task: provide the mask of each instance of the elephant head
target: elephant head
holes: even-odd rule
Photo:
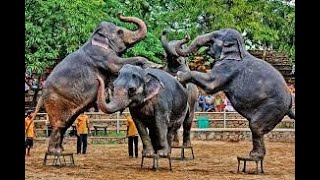
[[[178,49],[183,42],[184,41],[178,40],[176,40],[168,41],[167,36],[167,31],[163,31],[161,37],[162,46],[164,49],[166,53],[166,56],[167,66],[169,70],[169,71],[173,71],[177,72],[177,70],[181,71],[185,71],[189,69],[187,63],[186,58],[181,56],[177,54],[176,49],[177,47]]]
[[[97,79],[99,83],[97,99],[99,108],[104,112],[108,114],[123,110],[127,107],[134,107],[140,105],[145,102],[157,95],[164,86],[162,82],[155,76],[147,72],[146,73],[147,69],[142,69],[141,67],[128,64],[125,64],[121,69],[117,78],[113,83],[113,95],[110,99],[110,103],[106,103],[105,99],[104,86],[104,82],[101,77],[97,75]]]
[[[147,27],[145,23],[141,20],[139,18],[133,17],[125,17],[120,14],[119,12],[118,17],[121,21],[128,22],[132,22],[137,24],[138,25],[138,29],[134,31],[129,30],[125,28],[116,26],[115,24],[108,22],[101,22],[96,29],[93,34],[91,39],[92,45],[96,45],[101,47],[107,50],[111,50],[117,53],[118,54],[122,54],[127,49],[144,38],[146,36],[147,32]]]
[[[190,53],[194,53],[201,47],[206,46],[210,46],[206,53],[217,60],[228,59],[241,60],[247,55],[247,51],[245,50],[244,45],[243,39],[241,35],[237,30],[229,28],[221,29],[220,30],[205,34],[197,36],[193,41],[188,48],[184,49],[184,50],[180,48],[182,44],[188,43],[190,39],[189,36],[186,36],[185,40],[181,41],[179,45],[176,49],[177,54],[182,56],[186,56]]]

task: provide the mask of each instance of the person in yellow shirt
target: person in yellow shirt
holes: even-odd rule
[[[129,157],[133,157],[133,143],[135,146],[135,150],[134,148],[135,156],[137,159],[138,157],[138,132],[136,128],[135,124],[130,114],[125,114],[126,119],[127,119],[126,123],[127,127],[128,147],[128,149]]]
[[[26,155],[29,156],[30,156],[30,151],[33,146],[33,140],[35,136],[35,132],[34,123],[32,120],[33,114],[32,116],[32,111],[28,111],[27,114],[26,118],[25,119],[25,134],[26,138],[25,143],[25,149],[27,149],[27,151]]]
[[[89,125],[89,117],[83,113],[81,114],[80,114],[76,120],[75,125],[76,125],[77,139],[77,154],[81,154],[81,146],[82,148],[82,154],[86,154],[87,146],[87,142],[88,134],[90,130]]]

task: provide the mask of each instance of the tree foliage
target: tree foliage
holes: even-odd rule
[[[161,0],[66,0],[62,1],[58,0],[49,0],[45,1],[35,0],[26,0],[26,62],[28,67],[40,70],[47,67],[52,64],[54,59],[62,59],[68,54],[79,48],[89,37],[99,22],[103,20],[134,30],[137,26],[132,23],[124,23],[117,19],[116,14],[121,11],[125,16],[135,16],[140,18],[148,25],[148,33],[146,38],[127,51],[123,56],[144,56],[156,63],[160,63],[164,53],[160,40],[161,33],[164,29],[169,30],[168,39],[183,39],[187,33],[192,39],[201,34],[219,29],[228,27],[235,28],[243,34],[247,47],[253,49],[264,47],[286,52],[293,61],[295,53],[295,8],[278,0]]]
[[[49,66],[55,63],[55,60],[64,58],[68,54],[79,48],[89,37],[97,25],[97,23],[105,17],[104,9],[105,5],[104,1],[100,0],[49,0],[45,1],[41,0],[26,0],[25,3],[25,56],[27,67],[33,71],[39,73]]]

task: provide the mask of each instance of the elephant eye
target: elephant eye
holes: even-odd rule
[[[133,96],[136,91],[136,88],[134,87],[130,87],[128,91],[128,95],[131,96]]]
[[[123,37],[124,31],[123,33],[123,29],[122,31],[121,29],[117,31],[118,36]]]

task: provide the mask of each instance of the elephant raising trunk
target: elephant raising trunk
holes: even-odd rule
[[[145,23],[140,19],[135,17],[128,17],[122,16],[121,12],[120,14],[119,12],[118,17],[121,21],[128,22],[133,22],[137,24],[139,28],[137,30],[133,31],[129,30],[125,28],[122,28],[124,32],[124,37],[123,39],[124,43],[130,45],[135,43],[139,41],[145,37],[147,33],[147,27]]]
[[[213,42],[214,42],[220,45],[221,46],[223,42],[222,41],[215,38],[214,36],[216,33],[217,32],[213,32],[205,34],[196,37],[193,41],[190,46],[185,49],[181,49],[180,47],[184,44],[188,43],[190,41],[190,37],[187,35],[184,40],[180,41],[178,45],[175,50],[176,50],[177,54],[178,54],[185,57],[188,56],[189,53],[193,53],[197,52],[198,49],[203,46],[209,46],[210,44],[208,43]]]
[[[168,41],[167,36],[166,38],[167,32],[168,31],[163,31],[161,38],[162,45],[164,49],[167,54],[167,55],[176,56],[174,57],[179,57],[179,56],[176,52],[175,48],[177,47],[181,47],[177,45],[179,45],[179,42],[178,41],[174,41],[174,44],[172,40],[171,43],[171,45]]]

